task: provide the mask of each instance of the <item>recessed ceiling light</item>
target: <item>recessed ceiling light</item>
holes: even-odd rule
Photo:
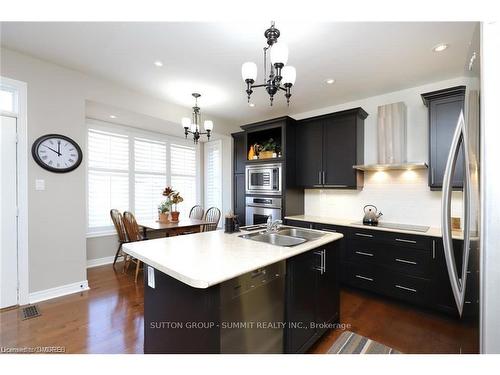
[[[444,43],[440,43],[442,44],[439,44],[435,46],[434,46],[432,50],[435,52],[441,52],[445,50],[449,47],[449,45]]]
[[[112,119],[114,119],[118,116],[114,115],[111,115],[109,117]]]
[[[255,107],[255,105],[256,104],[252,103],[247,104],[250,106],[248,107]]]
[[[164,64],[160,61],[156,61],[155,60],[154,65],[158,67],[162,67],[163,65]]]
[[[335,79],[329,78],[331,79],[328,79],[325,81],[326,83],[331,85],[331,84],[335,83]]]

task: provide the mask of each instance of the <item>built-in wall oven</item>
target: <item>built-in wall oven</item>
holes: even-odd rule
[[[281,198],[269,197],[254,197],[246,196],[246,225],[265,224],[270,216],[272,220],[282,220],[282,202]]]
[[[280,163],[276,163],[272,164],[246,165],[246,194],[253,194],[280,195],[282,191],[282,167]]]

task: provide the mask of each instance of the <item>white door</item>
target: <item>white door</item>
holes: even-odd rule
[[[17,155],[16,139],[17,127],[17,122],[15,118],[3,116],[0,116],[0,308],[18,305],[18,292],[17,288],[18,282],[17,221]]]

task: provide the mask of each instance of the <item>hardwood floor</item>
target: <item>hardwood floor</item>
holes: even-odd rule
[[[66,353],[142,353],[143,337],[143,285],[141,280],[135,285],[133,271],[123,275],[121,265],[118,263],[116,273],[110,265],[88,269],[89,291],[38,303],[42,316],[24,321],[20,320],[18,308],[0,311],[0,347],[44,347],[55,346],[64,347]],[[446,316],[418,309],[379,297],[352,290],[344,289],[341,293],[341,322],[351,325],[350,330],[392,347],[404,353],[452,353],[465,352],[477,352],[477,349],[469,344],[474,333],[472,328]],[[329,332],[311,349],[311,353],[325,353],[340,334],[342,330],[334,330]]]

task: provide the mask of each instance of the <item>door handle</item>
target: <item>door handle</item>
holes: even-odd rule
[[[397,285],[394,285],[396,288],[401,289],[406,291],[410,291],[415,293],[418,291],[415,289],[399,285],[395,284]]]
[[[318,174],[318,184],[321,185],[322,185],[322,171],[319,171]]]
[[[373,257],[374,255],[375,254],[359,251],[355,251],[356,254],[366,256]]]
[[[320,267],[314,267],[315,270],[320,271],[321,276],[323,274],[325,270],[324,269],[324,263],[323,250],[319,250],[321,251],[315,251],[314,254],[320,256]]]
[[[398,258],[395,258],[396,263],[397,262],[404,263],[408,264],[417,265],[417,262],[407,260]]]
[[[324,186],[326,182],[325,183],[326,180],[325,175],[325,171],[322,171],[322,182]]]
[[[373,236],[374,235],[359,233],[355,233],[355,235],[359,236],[372,238]]]
[[[372,278],[359,275],[355,275],[355,277],[361,279],[366,280],[372,282],[375,280]]]
[[[397,238],[396,237],[395,241],[402,242],[411,243],[416,244],[418,242],[414,240],[409,240]]]
[[[447,160],[445,172],[443,178],[442,211],[442,217],[443,245],[445,258],[452,290],[458,311],[460,316],[462,316],[465,296],[470,245],[470,172],[468,146],[468,140],[463,111],[461,111],[454,134]],[[460,144],[462,144],[464,149],[464,155],[465,173],[463,194],[464,204],[464,229],[463,252],[462,256],[463,262],[461,275],[458,275],[453,248],[453,242],[451,230],[451,207],[452,177],[454,172],[460,149]]]

